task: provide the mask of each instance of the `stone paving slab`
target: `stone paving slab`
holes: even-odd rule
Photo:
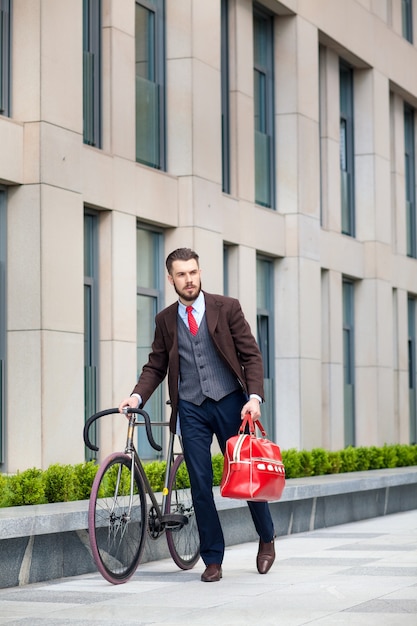
[[[277,559],[271,571],[265,576],[260,576],[255,569],[256,541],[228,547],[225,555],[223,579],[217,583],[202,583],[199,579],[204,567],[200,561],[192,571],[180,571],[170,559],[142,563],[128,584],[114,586],[103,580],[98,573],[0,590],[0,625],[59,626],[111,625],[116,626],[171,626],[183,624],[228,626],[261,624],[265,626],[338,626],[417,626],[417,511],[414,510],[278,538],[276,543]]]

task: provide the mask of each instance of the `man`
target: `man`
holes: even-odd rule
[[[237,433],[242,419],[249,412],[254,420],[260,419],[260,403],[263,397],[263,370],[261,354],[238,301],[232,298],[206,293],[201,290],[201,273],[198,254],[187,248],[181,248],[172,252],[167,258],[168,279],[178,295],[180,300],[156,315],[154,340],[149,358],[131,395],[120,403],[119,410],[129,407],[143,406],[168,373],[168,385],[172,410],[170,425],[172,432],[176,432],[178,415],[185,458],[189,473],[193,500],[200,539],[200,553],[206,568],[200,579],[204,582],[218,582],[222,576],[222,564],[225,546],[223,534],[213,497],[212,482],[211,443],[215,434],[223,454],[227,439]],[[260,540],[256,562],[259,573],[266,574],[275,560],[274,530],[268,502],[247,502]]]

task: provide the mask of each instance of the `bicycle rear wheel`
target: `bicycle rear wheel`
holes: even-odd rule
[[[90,541],[93,557],[99,571],[104,578],[111,583],[118,584],[126,582],[134,573],[139,563],[144,547],[146,532],[146,500],[143,482],[135,465],[132,473],[132,460],[129,455],[121,453],[114,453],[105,459],[98,471],[93,484],[89,504],[88,520]],[[132,484],[133,488],[132,498],[130,496]]]
[[[198,529],[189,484],[188,473],[183,455],[182,454],[177,456],[170,472],[168,484],[169,492],[166,499],[165,510],[165,514],[179,514],[186,517],[188,523],[176,529],[167,529],[166,532],[168,547],[172,558],[179,568],[184,570],[191,569],[197,562],[200,555],[199,551],[200,547]]]

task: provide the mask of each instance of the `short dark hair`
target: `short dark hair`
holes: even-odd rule
[[[169,274],[171,274],[173,262],[177,260],[188,261],[192,259],[196,260],[198,267],[199,265],[199,256],[196,252],[189,248],[178,248],[169,254],[166,260],[166,267]]]

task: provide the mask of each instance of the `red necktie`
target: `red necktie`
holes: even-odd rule
[[[196,335],[198,331],[198,326],[192,312],[193,307],[192,306],[188,306],[187,305],[186,310],[188,317],[189,329],[192,335]]]

